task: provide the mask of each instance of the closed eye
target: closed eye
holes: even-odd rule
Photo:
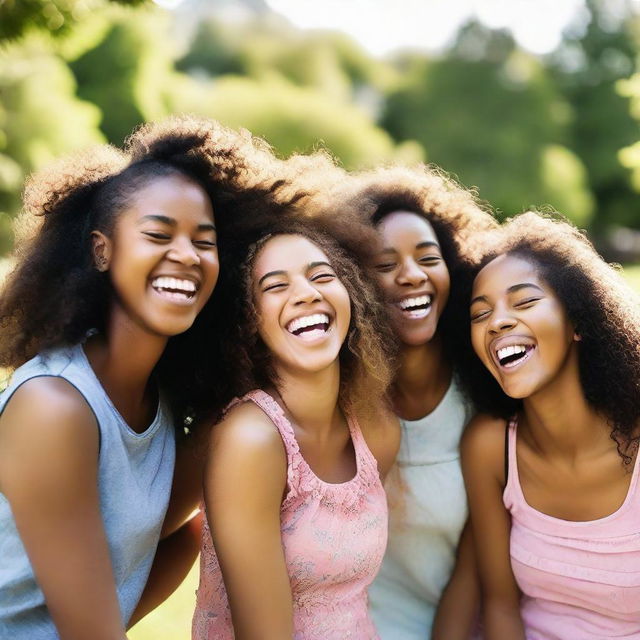
[[[530,307],[542,298],[539,297],[530,297],[519,301],[514,304],[514,307],[520,309],[525,309]]]
[[[325,272],[323,273],[316,274],[310,278],[312,282],[318,282],[322,283],[331,281],[337,277],[336,275],[332,273]]]
[[[281,290],[287,286],[287,283],[283,282],[278,282],[276,283],[270,284],[264,287],[262,291],[265,292]]]
[[[420,264],[433,265],[440,263],[442,260],[442,256],[432,255],[428,255],[430,256],[425,256],[419,259]]]
[[[171,236],[169,234],[157,232],[145,231],[144,234],[145,235],[155,240],[159,240],[163,241],[170,240]]]
[[[382,263],[374,266],[375,270],[382,273],[391,271],[396,267],[395,263]]]
[[[475,312],[471,312],[470,317],[471,322],[476,322],[485,319],[489,315],[491,311],[488,309],[484,309],[486,310],[480,310]]]
[[[207,249],[216,247],[216,242],[215,242],[211,240],[197,240],[193,242],[194,245],[201,248]]]

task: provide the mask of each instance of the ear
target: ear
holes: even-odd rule
[[[92,249],[94,264],[97,270],[101,272],[106,272],[109,268],[112,250],[112,244],[110,239],[106,235],[99,231],[92,231],[91,233]]]

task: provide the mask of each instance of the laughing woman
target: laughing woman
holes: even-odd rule
[[[16,369],[0,403],[0,638],[120,640],[145,585],[167,509],[174,468],[176,425],[180,425],[203,375],[197,350],[209,342],[212,307],[206,304],[218,280],[217,226],[223,226],[245,164],[246,138],[208,122],[180,117],[142,128],[129,139],[124,151],[105,146],[72,157],[36,175],[26,188],[25,219],[41,220],[29,242],[21,247],[16,269],[9,278],[0,303],[0,366]],[[207,377],[208,386],[216,388],[216,377]]]
[[[377,399],[382,398],[389,379],[389,334],[375,292],[354,258],[364,260],[367,229],[349,228],[353,241],[338,242],[317,224],[292,222],[257,233],[244,251],[243,267],[225,272],[229,325],[237,330],[224,338],[229,348],[228,373],[235,378],[240,398],[231,406],[222,422],[214,427],[205,477],[205,500],[207,519],[203,540],[200,581],[193,624],[193,639],[238,640],[332,640],[378,638],[367,612],[366,589],[379,568],[386,542],[387,508],[381,481],[397,453],[399,426]]]
[[[372,614],[381,637],[386,640],[415,640],[429,638],[440,597],[453,569],[456,549],[468,513],[458,453],[460,435],[472,413],[463,398],[451,360],[452,342],[456,339],[448,301],[456,285],[459,268],[472,252],[478,233],[495,225],[493,218],[476,203],[474,196],[434,169],[386,168],[360,175],[355,195],[343,202],[339,211],[359,216],[378,231],[383,244],[373,263],[399,345],[399,365],[390,390],[391,402],[402,426],[402,440],[396,468],[387,482],[390,504],[389,542],[382,569],[369,591]],[[474,574],[460,581],[462,594],[454,594],[455,610],[447,623],[445,638],[467,637],[475,614],[477,588]]]
[[[640,301],[618,274],[599,257],[584,236],[568,224],[529,213],[516,217],[502,230],[492,251],[481,262],[471,290],[471,341],[478,358],[464,373],[476,403],[488,413],[473,420],[463,439],[463,465],[483,590],[483,614],[487,639],[587,640],[640,637],[640,502],[637,455],[640,432]]]

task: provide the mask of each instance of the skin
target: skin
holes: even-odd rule
[[[374,265],[378,281],[385,295],[396,334],[400,341],[400,365],[393,387],[392,398],[396,414],[405,419],[416,420],[429,414],[439,405],[451,383],[452,369],[444,357],[442,344],[438,331],[438,322],[449,298],[450,280],[449,273],[441,252],[439,241],[430,223],[418,214],[407,211],[395,211],[385,216],[378,225],[383,247]],[[434,623],[432,633],[434,638],[442,637],[448,640],[467,639],[476,614],[478,598],[478,581],[472,564],[460,572],[456,584],[444,592]],[[423,295],[431,295],[431,307],[427,315],[413,317],[401,309],[399,303]],[[465,550],[468,546],[463,543],[459,553],[464,559],[469,555]],[[461,539],[470,538],[470,533]]]
[[[344,483],[356,475],[355,455],[346,420],[338,404],[340,376],[339,352],[347,334],[351,315],[349,297],[322,250],[301,235],[280,235],[268,240],[257,256],[252,274],[252,291],[259,318],[257,333],[270,350],[279,381],[276,389],[268,390],[279,402],[291,422],[303,456],[318,477],[327,482]],[[205,476],[205,499],[210,528],[227,590],[236,638],[240,640],[279,640],[293,635],[293,609],[291,592],[280,532],[280,507],[286,492],[287,460],[282,440],[271,420],[253,403],[245,403],[231,411],[213,432]],[[363,429],[363,433],[383,476],[391,465],[399,444],[399,426],[390,419],[378,423],[375,437]],[[325,314],[331,319],[327,333],[297,338],[287,330],[292,320],[315,314]]]
[[[623,466],[605,420],[588,405],[580,384],[578,364],[579,337],[567,316],[561,301],[539,274],[535,264],[514,256],[506,255],[495,259],[482,269],[474,283],[471,308],[473,346],[478,356],[509,396],[523,399],[523,410],[518,417],[517,448],[518,475],[525,499],[531,507],[550,516],[571,521],[596,520],[615,512],[625,500],[631,476]],[[526,638],[519,610],[519,592],[511,569],[509,549],[510,518],[502,502],[504,486],[504,421],[479,415],[469,426],[463,438],[462,449],[463,470],[470,504],[476,553],[483,592],[483,612],[486,639]],[[509,368],[501,365],[495,354],[497,348],[514,343],[530,345],[533,349],[520,365]]]
[[[98,484],[99,433],[95,419],[83,397],[68,383],[60,378],[42,377],[25,382],[13,395],[0,419],[0,491],[8,498],[21,537],[60,637],[64,640],[125,638],[99,503]],[[197,185],[184,177],[174,176],[153,180],[137,192],[128,206],[118,216],[112,235],[96,231],[92,234],[94,256],[101,269],[108,271],[114,291],[104,335],[91,338],[84,348],[90,364],[117,410],[133,430],[143,432],[153,419],[158,396],[148,380],[170,337],[189,328],[214,288],[219,271],[212,208],[206,193]],[[159,274],[191,279],[199,285],[190,303],[170,301],[153,290],[150,281]]]

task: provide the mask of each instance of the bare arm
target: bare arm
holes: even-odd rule
[[[469,640],[479,617],[480,597],[480,586],[476,563],[473,536],[469,519],[462,532],[457,551],[455,568],[439,602],[432,630],[432,640]]]
[[[287,460],[283,444],[277,429],[259,408],[251,404],[244,404],[233,410],[225,420],[213,429],[208,462],[206,466],[204,487],[207,516],[219,562],[221,567],[230,605],[236,640],[282,640],[293,636],[293,613],[291,589],[282,546],[280,526],[280,507],[286,487]]]
[[[463,436],[461,450],[463,471],[472,520],[474,545],[482,590],[482,604],[485,640],[525,640],[524,629],[520,615],[519,590],[512,571],[510,559],[510,517],[502,502],[502,495],[505,482],[504,471],[505,421],[478,415],[468,426]]]
[[[17,527],[61,640],[121,640],[125,638],[106,537],[99,505],[98,472],[99,432],[93,413],[77,390],[62,379],[43,377],[25,382],[13,395],[0,418],[0,489],[10,503]]]

